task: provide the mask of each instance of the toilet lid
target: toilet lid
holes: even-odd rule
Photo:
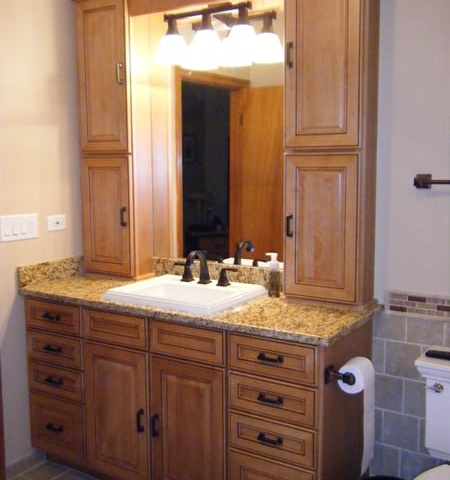
[[[446,464],[438,466],[424,472],[416,476],[414,480],[446,480],[450,479],[450,465]]]

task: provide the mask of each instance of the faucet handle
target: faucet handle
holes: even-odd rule
[[[238,269],[233,267],[225,267],[227,268],[222,268],[220,271],[219,279],[217,283],[217,286],[221,286],[225,287],[229,285],[230,285],[229,279],[228,279],[227,275],[227,271],[236,272],[238,271]]]

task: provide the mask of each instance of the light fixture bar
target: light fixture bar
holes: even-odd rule
[[[234,5],[228,2],[227,3],[209,7],[199,10],[169,14],[164,14],[164,21],[168,22],[171,19],[175,19],[175,20],[208,14],[212,15],[218,13],[227,12],[233,10],[248,9],[252,9],[252,4],[249,0],[248,2],[242,2]]]

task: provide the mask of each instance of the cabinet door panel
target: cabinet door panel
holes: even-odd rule
[[[157,431],[153,431],[152,446],[152,479],[157,480],[169,479],[174,480],[213,480],[222,479],[224,474],[224,450],[223,371],[156,357],[152,357],[152,418],[157,420]]]
[[[131,218],[128,183],[129,179],[127,158],[83,158],[81,167],[82,183],[83,242],[85,266],[87,271],[126,275],[131,275],[131,255],[130,222]]]
[[[286,256],[292,260],[285,264],[285,291],[287,295],[292,294],[331,301],[354,302],[356,293],[357,203],[358,155],[286,155],[286,213],[289,219],[285,239]]]
[[[85,342],[86,407],[87,436],[89,440],[87,446],[87,463],[89,467],[118,479],[131,480],[147,480],[147,435],[146,422],[147,402],[146,398],[147,354]]]
[[[316,2],[298,0],[294,2],[285,2],[286,34],[291,64],[287,63],[285,80],[286,94],[286,118],[285,143],[287,147],[357,146],[359,140],[358,136],[359,90],[359,48],[360,0],[323,0]]]
[[[88,2],[80,2],[76,4],[76,22],[78,45],[79,88],[80,100],[80,132],[81,150],[85,152],[128,151],[127,142],[127,100],[126,87],[125,26],[124,5],[122,0],[92,0]]]

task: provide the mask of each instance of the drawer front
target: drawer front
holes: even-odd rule
[[[82,403],[83,399],[83,378],[81,372],[64,369],[50,365],[34,361],[29,361],[28,366],[28,375],[30,388],[41,392],[60,397],[77,402]]]
[[[229,427],[230,427],[229,436],[230,445],[238,448],[243,449],[275,459],[284,462],[309,468],[314,469],[316,465],[315,457],[316,447],[315,432],[311,431],[293,428],[258,418],[231,412]]]
[[[180,358],[197,361],[218,365],[224,365],[224,332],[216,331],[157,321],[151,321],[151,349],[152,353],[166,354]]]
[[[310,427],[314,428],[316,423],[315,414],[316,410],[315,405],[315,392],[314,390],[278,383],[274,381],[243,375],[232,372],[230,373],[229,396],[230,408],[243,410],[253,414],[265,416],[271,419],[288,423],[294,425]]]
[[[82,368],[81,353],[81,340],[34,331],[27,331],[27,343],[28,355],[32,358],[48,362],[62,366],[80,369]]]
[[[229,480],[247,480],[251,479],[264,480],[315,480],[316,477],[314,473],[304,471],[264,459],[240,452],[231,450],[229,454]]]
[[[31,431],[32,445],[44,451],[49,454],[53,454],[82,466],[85,457],[83,439],[84,423],[82,406],[34,393],[30,393]]]
[[[273,378],[312,385],[316,385],[317,379],[315,355],[316,357],[316,348],[312,347],[232,334],[230,336],[230,365],[232,369],[242,370],[251,373],[268,376]]]
[[[48,330],[58,333],[64,333],[74,335],[80,335],[80,308],[51,302],[29,299],[25,300],[25,306],[27,326],[37,328]]]
[[[134,348],[141,348],[145,349],[147,345],[146,338],[147,340],[146,328],[147,320],[143,317],[124,315],[92,309],[83,309],[82,313],[83,323],[83,333],[85,338],[107,342]]]

